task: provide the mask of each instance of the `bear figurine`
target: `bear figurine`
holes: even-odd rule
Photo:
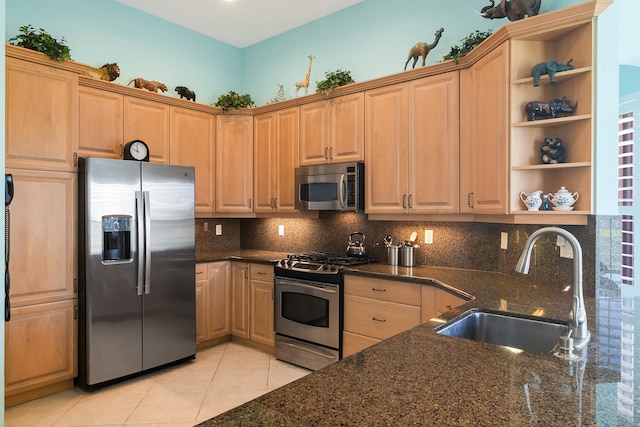
[[[554,138],[546,137],[541,148],[541,160],[543,164],[549,164],[564,163],[564,158],[565,150],[563,146],[562,140],[559,138]]]

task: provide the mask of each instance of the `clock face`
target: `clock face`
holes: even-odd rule
[[[130,144],[128,149],[129,153],[133,159],[140,161],[144,160],[148,158],[148,148],[146,144],[141,141],[135,141]]]

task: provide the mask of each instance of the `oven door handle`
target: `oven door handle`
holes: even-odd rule
[[[307,289],[315,291],[323,292],[329,294],[335,294],[338,292],[337,291],[333,289],[329,289],[305,284],[297,282],[292,282],[286,281],[276,280],[274,285],[282,285],[298,287]]]
[[[316,351],[307,347],[301,346],[289,341],[282,340],[280,343],[294,348],[303,351],[322,357],[329,359],[335,359],[336,357],[335,355],[327,354],[323,353],[319,351]]]

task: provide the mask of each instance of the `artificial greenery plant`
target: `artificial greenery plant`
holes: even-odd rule
[[[353,83],[356,82],[353,80],[349,71],[343,71],[339,69],[334,72],[325,72],[325,79],[319,82],[316,82],[316,93],[321,93],[328,94],[333,88]]]
[[[62,62],[71,59],[69,47],[66,44],[64,37],[59,41],[54,38],[43,29],[41,27],[37,33],[31,25],[26,25],[19,28],[19,30],[22,33],[8,40],[10,44],[33,50],[44,53],[52,59]]]
[[[477,30],[468,36],[461,40],[462,44],[453,46],[452,45],[450,53],[444,56],[443,59],[446,60],[452,59],[457,65],[458,59],[466,55],[478,45],[492,34],[491,29],[484,32]]]
[[[255,103],[251,98],[250,94],[241,95],[234,91],[230,91],[226,94],[220,95],[214,106],[221,107],[224,114],[228,113],[230,108],[235,109],[255,107]]]

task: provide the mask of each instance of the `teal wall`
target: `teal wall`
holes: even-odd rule
[[[213,104],[221,94],[231,90],[251,94],[256,104],[262,105],[277,92],[278,83],[285,84],[285,97],[293,98],[295,82],[302,80],[306,74],[309,54],[316,56],[312,70],[309,93],[315,92],[315,83],[323,79],[326,71],[349,70],[357,82],[374,79],[402,71],[410,48],[419,41],[431,43],[438,28],[444,27],[443,36],[438,45],[427,57],[428,65],[437,62],[465,37],[476,30],[496,29],[508,21],[504,20],[485,20],[474,12],[490,2],[482,0],[400,0],[392,2],[385,0],[367,0],[336,13],[244,49],[240,49],[195,33],[112,0],[7,0],[5,40],[17,35],[19,26],[28,24],[44,29],[56,38],[66,38],[73,60],[99,67],[107,62],[117,62],[123,71],[117,83],[125,84],[137,77],[164,82],[171,90],[165,95],[177,97],[173,89],[176,85],[186,85],[197,93],[199,102]],[[545,0],[541,13],[581,3],[581,0]]]
[[[21,26],[31,24],[35,29],[43,28],[56,39],[65,38],[74,60],[96,67],[112,62],[117,62],[121,69],[121,77],[115,81],[124,85],[134,78],[140,77],[165,83],[169,88],[167,95],[177,97],[174,88],[179,85],[188,86],[197,93],[199,102],[213,104],[220,94],[233,90],[240,92],[242,83],[239,71],[242,67],[242,51],[232,46],[204,36],[139,11],[112,0],[63,0],[59,1],[43,0],[6,0],[6,14],[5,41],[17,35]]]
[[[427,65],[443,61],[442,57],[450,52],[452,46],[460,44],[460,40],[477,30],[484,31],[501,27],[507,20],[486,20],[475,13],[490,2],[482,0],[400,0],[391,2],[387,0],[366,0],[346,9],[244,49],[243,84],[244,90],[252,94],[259,106],[276,93],[278,83],[285,83],[285,97],[292,98],[295,94],[295,83],[305,77],[309,53],[315,56],[310,82],[309,93],[314,93],[316,82],[323,80],[326,72],[339,69],[350,71],[353,78],[358,82],[370,80],[403,71],[410,48],[417,42],[433,43],[436,29],[444,28],[444,33],[438,44],[427,56]],[[581,3],[581,0],[543,1],[541,13]]]

